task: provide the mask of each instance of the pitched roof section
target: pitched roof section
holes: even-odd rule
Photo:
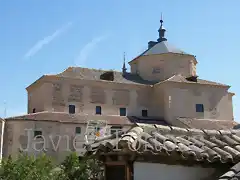
[[[113,125],[132,125],[136,123],[142,123],[169,126],[179,126],[185,128],[213,129],[217,130],[224,129],[232,129],[237,123],[231,120],[212,120],[202,119],[202,120],[191,118],[180,118],[176,119],[175,124],[171,124],[162,118],[156,117],[149,117],[127,116],[116,116],[110,115],[106,116],[102,115],[101,116],[97,115],[72,114],[70,114],[66,112],[53,112],[43,111],[45,112],[40,112],[23,115],[19,116],[11,117],[6,118],[7,121],[12,120],[19,120],[28,121],[26,120],[35,121],[46,121],[51,122],[74,123],[78,123],[83,124],[87,123],[88,120],[107,120],[108,124]],[[180,122],[181,124],[178,123]]]
[[[12,120],[21,120],[25,121],[29,120],[38,121],[59,122],[64,123],[75,123],[86,124],[88,120],[106,120],[109,125],[131,125],[132,123],[127,117],[121,116],[106,116],[100,115],[102,116],[96,115],[91,115],[71,114],[64,112],[50,112],[44,111],[46,112],[41,112],[23,115],[23,116],[10,117],[6,119],[7,121]]]
[[[183,76],[179,74],[178,75],[174,75],[168,79],[160,82],[156,84],[158,84],[166,82],[177,82],[182,83],[195,84],[210,85],[220,86],[231,87],[228,85],[216,82],[205,80],[201,79],[197,79],[197,82],[187,80],[186,77]]]
[[[191,128],[206,129],[222,130],[232,129],[235,125],[239,124],[238,123],[232,120],[223,120],[209,119],[205,119],[187,118],[177,118],[177,120],[184,124],[186,128],[187,127]]]
[[[132,125],[136,123],[149,123],[163,125],[169,125],[165,120],[155,117],[150,118],[152,117],[145,118],[141,117],[129,116],[115,116],[107,115],[109,116],[103,115],[91,115],[75,114],[71,114],[64,112],[49,112],[45,111],[43,112],[33,113],[20,116],[10,117],[6,119],[7,121],[14,120],[19,120],[28,121],[26,120],[35,121],[43,121],[54,122],[71,123],[75,123],[86,124],[88,120],[106,120],[109,125]]]
[[[134,127],[127,132],[119,135],[115,134],[101,139],[97,139],[94,143],[90,144],[86,144],[86,149],[90,152],[95,153],[99,153],[103,152],[105,153],[124,150],[124,152],[146,154],[152,153],[153,155],[160,156],[169,156],[174,155],[171,157],[184,160],[193,160],[200,162],[214,162],[227,163],[232,164],[240,161],[240,130],[211,130],[189,129],[174,127],[165,126],[159,125],[150,125],[138,124],[138,126]]]
[[[171,45],[166,41],[163,41],[159,42],[149,49],[142,54],[141,54],[142,56],[147,55],[163,54],[168,53],[186,54],[187,54],[187,53]]]
[[[158,83],[169,82],[176,82],[192,84],[202,84],[209,85],[224,86],[228,87],[230,86],[220,83],[201,79],[196,80],[198,81],[196,82],[190,81],[186,79],[187,78],[181,75],[175,75],[168,79],[164,81],[158,82],[154,81],[150,81],[142,79],[139,75],[130,73],[122,73],[117,71],[113,71],[114,77],[113,83],[114,82],[128,84],[136,84],[149,85],[153,85]],[[77,78],[89,80],[101,80],[100,77],[103,73],[108,72],[107,70],[101,70],[93,69],[78,67],[70,67],[63,72],[57,75],[59,77],[64,77]]]
[[[230,169],[229,171],[222,175],[219,179],[220,180],[239,180],[240,178],[240,162],[238,163],[231,168]]]
[[[100,79],[100,77],[103,73],[108,72],[107,70],[103,70],[93,69],[78,67],[69,67],[63,72],[57,75],[57,76],[61,77],[65,77],[78,78],[88,80],[100,80],[102,81],[102,79]],[[122,83],[129,84],[140,84],[151,85],[155,83],[157,83],[156,82],[144,80],[139,75],[130,73],[124,73],[124,74],[121,72],[109,70],[110,71],[112,71],[114,75],[114,78],[112,82]]]

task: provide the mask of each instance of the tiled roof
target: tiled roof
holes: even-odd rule
[[[104,115],[93,115],[75,114],[71,114],[64,112],[53,112],[43,111],[45,112],[40,112],[23,115],[20,116],[10,117],[5,120],[23,120],[48,121],[56,122],[71,123],[81,123],[85,124],[89,120],[106,120],[109,125],[131,125],[137,123],[148,123],[165,125],[169,125],[166,121],[160,118],[154,117],[146,117],[124,116]]]
[[[201,84],[210,85],[225,86],[229,86],[227,85],[216,82],[200,79],[197,80],[197,82],[190,81],[186,79],[187,78],[181,75],[175,75],[168,79],[160,82],[154,81],[150,81],[142,79],[139,75],[131,73],[126,73],[124,74],[121,72],[109,70],[114,73],[114,78],[113,82],[129,84],[136,84],[149,85],[153,85],[158,83],[169,82],[177,82],[193,84]],[[57,75],[59,77],[63,77],[78,78],[88,80],[98,80],[105,81],[100,79],[100,76],[104,73],[110,71],[104,70],[93,69],[78,67],[70,67],[63,72]]]
[[[133,123],[127,118],[129,117],[121,116],[114,116],[94,115],[89,115],[75,114],[71,114],[64,112],[50,112],[44,111],[46,112],[41,112],[23,115],[22,116],[10,117],[6,119],[7,121],[12,120],[27,120],[46,121],[50,121],[66,123],[80,123],[84,124],[87,123],[88,120],[106,120],[109,125],[113,125],[117,124],[124,125],[130,125]]]
[[[182,83],[195,84],[200,84],[211,85],[224,86],[228,87],[228,85],[216,82],[206,80],[200,79],[198,77],[197,82],[187,80],[186,77],[183,76],[179,74],[177,75],[175,75],[164,81],[163,81],[159,83],[166,82],[178,82]]]
[[[239,180],[240,178],[240,162],[235,165],[227,172],[220,177],[219,180]]]
[[[99,76],[106,72],[109,70],[103,70],[93,69],[78,67],[70,67],[63,72],[57,75],[57,76],[62,77],[68,77],[79,78],[89,80],[101,80]],[[124,73],[124,74],[121,72],[110,70],[109,71],[112,71],[114,74],[114,78],[113,82],[129,84],[142,84],[151,85],[155,83],[157,83],[156,82],[144,80],[139,75],[130,73]]]
[[[225,120],[209,119],[205,119],[187,118],[178,118],[176,119],[185,125],[185,127],[201,129],[212,129],[219,130],[224,129],[224,130],[228,129],[232,129],[234,126],[238,124],[238,123],[232,120]]]
[[[166,41],[164,41],[156,43],[153,47],[144,52],[142,55],[151,55],[158,54],[169,53],[173,53],[186,54],[188,54],[183,51],[171,45]]]
[[[129,131],[118,136],[116,134],[100,139],[96,140],[94,143],[86,145],[88,152],[92,152],[96,153],[103,152],[112,152],[117,150],[116,148],[118,147],[118,151],[124,150],[124,152],[138,153],[142,154],[147,153],[151,153],[157,156],[165,155],[171,156],[172,154],[175,158],[177,157],[183,160],[194,160],[200,162],[207,162],[214,163],[212,162],[227,163],[232,164],[240,161],[240,130],[210,130],[190,129],[158,125],[150,125],[138,124],[134,127],[129,130]]]
[[[11,117],[6,118],[7,121],[12,120],[20,120],[47,121],[67,123],[81,123],[85,124],[89,120],[107,120],[108,124],[116,125],[118,124],[127,125],[131,125],[137,123],[143,123],[152,124],[163,125],[170,126],[168,125],[177,126],[188,128],[211,129],[219,130],[220,129],[230,129],[234,127],[237,123],[233,121],[229,120],[211,120],[203,119],[203,120],[187,118],[180,118],[176,119],[175,124],[171,124],[162,118],[156,117],[149,117],[129,116],[125,116],[103,115],[97,115],[75,114],[70,114],[66,112],[54,112],[42,111],[44,112],[40,112],[23,115],[19,116]],[[179,123],[177,122],[181,122],[181,124]]]
[[[170,123],[165,120],[163,119],[165,118],[155,117],[146,117],[132,116],[127,117],[132,121],[130,122],[137,123],[144,123],[151,124],[166,125],[170,125]]]

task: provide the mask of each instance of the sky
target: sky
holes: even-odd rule
[[[58,73],[70,66],[83,66],[81,67],[121,70],[124,51],[126,55],[126,60],[130,61],[147,48],[147,42],[158,38],[159,21],[162,13],[168,42],[188,53],[195,55],[198,61],[197,72],[200,78],[224,83],[231,86],[230,91],[236,93],[233,99],[235,121],[240,122],[240,97],[240,86],[237,80],[240,62],[240,22],[240,0],[229,1],[225,0],[204,0],[198,1],[180,0],[123,0],[119,1],[111,0],[92,1],[72,0],[0,0],[0,117],[4,117],[5,107],[7,116],[21,115],[27,113],[27,92],[25,88],[43,75]]]

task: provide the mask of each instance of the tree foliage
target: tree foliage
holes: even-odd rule
[[[0,179],[3,180],[62,180],[98,180],[103,179],[102,165],[96,158],[89,156],[84,157],[80,160],[76,153],[73,153],[66,157],[63,163],[57,166],[54,164],[53,160],[45,155],[39,156],[35,158],[27,155],[21,154],[15,159],[12,159],[10,156],[2,161],[0,169]]]
[[[43,155],[36,158],[22,154],[20,154],[17,158],[13,160],[10,155],[7,159],[3,160],[0,169],[0,178],[6,180],[33,180],[31,179],[51,180],[51,171],[53,167],[52,161],[47,156]]]

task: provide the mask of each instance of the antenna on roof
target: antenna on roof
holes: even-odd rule
[[[4,118],[6,118],[7,112],[7,105],[5,100],[4,102]]]
[[[126,69],[125,60],[125,51],[124,53],[123,60],[124,60],[122,69],[122,73],[126,73],[127,67]]]
[[[157,41],[160,42],[168,40],[165,38],[165,32],[166,30],[163,26],[163,16],[161,12],[160,26],[159,31],[158,29],[159,35],[159,37]]]

